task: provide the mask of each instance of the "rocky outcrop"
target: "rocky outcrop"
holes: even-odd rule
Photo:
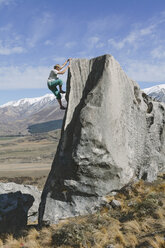
[[[140,89],[137,83],[129,79],[116,60],[109,54],[89,60],[85,59],[73,59],[68,76],[66,98],[68,102],[68,106],[65,114],[61,136],[57,152],[48,178],[43,192],[39,212],[39,223],[46,221],[53,223],[62,218],[89,213],[95,210],[102,200],[102,196],[110,194],[112,190],[118,189],[133,179],[138,178],[142,178],[150,181],[154,180],[157,175],[158,171],[163,170],[165,161],[165,130],[164,126],[165,120],[165,106],[163,103],[155,102],[143,92]]]
[[[25,211],[27,214],[27,220],[33,222],[37,220],[38,216],[38,209],[40,201],[41,193],[35,186],[18,184],[14,183],[0,183],[0,197],[1,197],[5,196],[4,201],[6,201],[4,211],[6,211],[7,216],[8,214],[8,207],[12,206],[13,209],[16,209],[16,211],[18,211],[18,215],[19,215],[19,211],[17,209],[17,205],[21,205],[19,204],[18,203],[18,198],[22,200],[21,206],[26,209],[28,207],[25,205],[29,204],[29,208]],[[29,199],[33,199],[31,206],[26,199],[28,195]],[[0,209],[0,213],[1,215],[1,211]],[[19,197],[16,196],[18,195]],[[9,200],[8,198],[9,196]]]

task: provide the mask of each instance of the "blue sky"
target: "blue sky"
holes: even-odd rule
[[[50,69],[57,63],[63,63],[68,57],[79,58],[90,58],[104,54],[112,54],[118,61],[129,77],[137,81],[142,88],[149,87],[158,84],[165,83],[165,0],[69,0],[57,1],[55,0],[0,0],[0,104],[13,100],[28,97],[35,97],[50,93],[46,86],[46,82]],[[62,79],[66,81],[66,74]]]

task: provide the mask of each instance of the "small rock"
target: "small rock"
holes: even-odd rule
[[[115,196],[117,193],[118,192],[112,191],[111,194],[113,196]]]
[[[110,201],[112,202],[110,203],[113,208],[120,208],[121,207],[121,203],[117,200],[113,199],[115,200]]]
[[[110,204],[107,203],[105,207],[109,210],[111,210],[111,208],[112,208]]]
[[[108,209],[109,211],[111,209],[111,205],[109,203],[105,202],[106,203],[102,203],[101,206],[102,207],[104,207]]]
[[[114,248],[114,245],[110,244],[111,245],[107,245],[106,248]]]
[[[131,201],[128,203],[128,207],[130,207],[135,205],[135,202]]]

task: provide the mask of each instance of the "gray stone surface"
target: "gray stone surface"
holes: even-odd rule
[[[0,194],[0,233],[9,232],[13,232],[25,227],[27,223],[28,217],[28,211],[29,209],[32,205],[34,201],[34,197],[28,194],[23,194],[19,191],[16,192],[15,192]]]
[[[120,201],[113,199],[110,204],[112,204],[110,205],[114,208],[120,208],[121,206],[121,205]]]
[[[37,220],[38,218],[38,209],[40,201],[41,196],[41,192],[37,189],[37,187],[29,185],[25,185],[13,183],[12,182],[10,183],[0,183],[0,195],[18,192],[19,191],[23,194],[27,194],[33,197],[34,199],[34,201],[32,205],[28,211],[28,221],[32,221],[32,222]]]
[[[118,189],[133,179],[140,178],[150,181],[155,179],[158,172],[164,170],[165,154],[165,129],[164,125],[165,121],[165,104],[154,101],[143,92],[139,88],[138,84],[129,78],[127,76],[118,63],[111,55],[105,55],[90,60],[84,59],[72,59],[71,66],[68,75],[66,100],[67,98],[68,106],[65,114],[61,137],[55,158],[43,192],[39,212],[39,223],[46,221],[53,223],[59,220],[70,216],[81,215],[93,212],[102,200],[102,196],[109,194],[113,190]]]

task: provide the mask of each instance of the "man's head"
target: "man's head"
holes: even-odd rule
[[[61,68],[59,64],[57,64],[54,66],[54,70],[55,69],[59,71]]]

